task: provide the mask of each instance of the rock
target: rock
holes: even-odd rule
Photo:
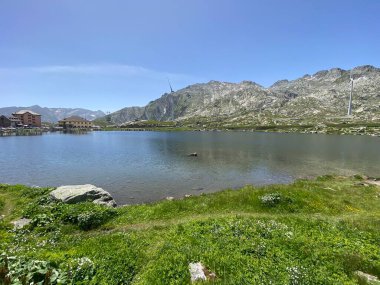
[[[172,201],[174,200],[174,197],[169,196],[165,198],[167,199],[165,200]]]
[[[111,195],[106,191],[101,188],[95,186],[90,184],[84,185],[73,185],[61,186],[56,189],[50,193],[51,197],[55,200],[61,201],[65,203],[71,204],[83,202],[90,201],[94,203],[112,207],[116,207],[116,203]]]
[[[357,182],[359,183],[355,183],[355,186],[362,186],[369,187],[370,185],[366,183],[362,182]]]
[[[194,282],[202,280],[207,280],[207,279],[205,274],[203,265],[199,262],[197,263],[190,263],[189,265],[189,269],[191,277],[191,282]]]
[[[375,276],[365,273],[361,271],[356,271],[355,273],[359,279],[360,279],[366,282],[366,284],[371,284],[376,285],[374,284],[380,285],[380,280]]]
[[[189,270],[191,278],[191,282],[193,283],[199,281],[203,281],[212,280],[216,279],[216,274],[212,272],[211,272],[205,267],[204,267],[202,263],[198,262],[196,263],[190,263],[189,266]]]
[[[380,186],[380,180],[379,182],[376,178],[372,180],[368,180],[364,181],[366,182],[373,185]]]
[[[26,218],[21,218],[21,219],[14,221],[11,222],[14,226],[15,229],[21,229],[31,223],[31,220]]]
[[[192,190],[201,191],[205,188],[199,187],[195,187],[193,188],[192,189]]]

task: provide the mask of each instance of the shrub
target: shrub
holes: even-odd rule
[[[21,258],[13,256],[10,257],[4,254],[0,255],[0,284],[66,284],[66,274],[51,266],[51,264],[45,261],[35,260],[28,260]]]
[[[94,264],[90,259],[86,257],[81,257],[83,258],[78,258],[73,260],[70,264],[69,266],[68,275],[72,282],[72,284],[83,283],[92,279],[95,274],[95,271]]]
[[[362,181],[360,180],[364,180],[363,176],[362,176],[358,174],[357,174],[353,176],[354,179]]]
[[[275,206],[281,202],[282,198],[281,194],[276,192],[277,193],[272,193],[264,195],[259,197],[261,204],[267,207],[271,207]]]
[[[5,204],[5,202],[0,196],[0,211],[4,208]]]
[[[330,181],[334,180],[334,175],[324,175],[317,177],[317,179],[315,180],[320,181]]]
[[[99,226],[109,219],[109,213],[105,211],[104,212],[96,211],[90,211],[78,215],[77,219],[77,223],[80,228],[84,230],[88,230]]]
[[[107,222],[110,218],[114,217],[117,213],[115,209],[107,207],[102,205],[98,205],[91,203],[83,203],[75,205],[63,205],[61,217],[64,222],[68,222],[75,225],[78,225],[80,229],[85,230],[89,230],[97,227]]]
[[[47,195],[52,189],[53,188],[48,188],[32,187],[20,186],[20,187],[19,191],[21,192],[21,196],[24,197],[34,199],[34,198],[38,198],[44,195]]]
[[[50,224],[54,221],[52,217],[46,214],[39,214],[32,218],[31,225],[34,227],[42,227],[46,226]]]

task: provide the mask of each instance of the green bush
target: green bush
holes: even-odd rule
[[[317,177],[317,179],[315,180],[320,181],[329,181],[334,180],[334,175],[324,175]]]
[[[35,260],[26,260],[26,259],[13,256],[8,256],[3,253],[0,257],[0,284],[18,284],[22,285],[27,284],[67,284],[66,274],[55,268],[49,263],[45,261]]]
[[[275,206],[281,202],[282,200],[282,195],[279,193],[272,193],[264,195],[260,197],[259,197],[261,204],[267,207],[271,207]]]
[[[364,180],[363,176],[358,174],[357,174],[353,176],[354,179],[362,181],[363,180]]]
[[[4,199],[0,197],[0,212],[4,209],[5,203]]]
[[[41,229],[45,227],[47,229],[56,226],[58,227],[60,222],[67,223],[79,226],[80,229],[87,230],[93,229],[103,224],[116,215],[117,213],[116,209],[107,207],[103,205],[99,205],[89,202],[74,204],[66,204],[59,202],[53,201],[45,196],[43,196],[38,199],[26,205],[22,213],[24,217],[32,219],[32,227]]]
[[[42,196],[47,195],[51,190],[52,192],[52,188],[48,188],[32,187],[26,187],[24,186],[19,189],[19,190],[21,193],[21,197],[32,198],[32,199],[36,198],[40,198]]]
[[[84,230],[88,230],[93,229],[105,223],[117,214],[117,211],[113,208],[108,207],[101,205],[94,204],[89,202],[72,205],[61,205],[61,217],[62,221],[70,223],[76,225],[78,225],[80,229]]]
[[[84,284],[92,279],[95,274],[95,269],[94,264],[90,259],[86,257],[81,257],[83,258],[77,258],[69,262],[68,274],[68,278],[71,280],[71,284]]]

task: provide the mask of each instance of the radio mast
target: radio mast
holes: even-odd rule
[[[168,82],[171,92],[172,94],[174,91],[172,88],[171,84],[169,80],[169,78],[167,78]]]

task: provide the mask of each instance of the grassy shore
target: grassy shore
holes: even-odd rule
[[[300,133],[338,134],[353,135],[361,135],[380,136],[380,122],[368,122],[364,121],[346,122],[332,122],[326,123],[308,122],[304,122],[280,124],[268,124],[262,125],[258,123],[254,124],[241,123],[237,122],[232,123],[228,123],[221,121],[209,121],[205,122],[201,121],[192,121],[175,122],[171,121],[164,122],[156,121],[142,121],[134,122],[120,126],[113,125],[107,126],[103,123],[102,130],[107,131],[214,131],[218,130],[225,131],[246,131],[265,132]]]
[[[190,262],[201,262],[212,272],[216,273],[216,279],[205,284],[366,284],[364,280],[358,278],[355,272],[359,270],[380,277],[380,186],[374,185],[359,176],[349,177],[324,176],[313,180],[299,180],[289,185],[275,185],[260,187],[247,186],[238,190],[227,190],[217,193],[171,201],[163,201],[151,204],[120,207],[113,209],[89,203],[69,205],[51,201],[48,194],[52,189],[0,185],[0,254],[0,284],[30,284],[33,280],[48,284],[190,284],[190,276],[188,268]],[[31,219],[31,224],[21,229],[14,229],[11,222],[22,217]]]

